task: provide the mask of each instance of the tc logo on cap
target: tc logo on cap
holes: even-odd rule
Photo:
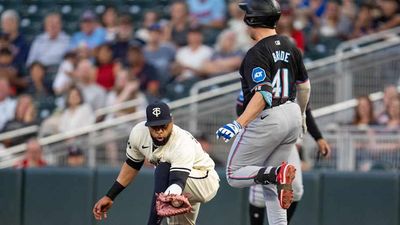
[[[147,126],[162,126],[167,124],[171,122],[172,118],[169,107],[166,103],[162,102],[156,102],[147,106],[146,110],[146,114],[147,120],[145,124]]]
[[[153,108],[152,113],[154,115],[157,117],[160,117],[158,116],[162,113],[161,112],[160,108],[156,107],[158,108]]]

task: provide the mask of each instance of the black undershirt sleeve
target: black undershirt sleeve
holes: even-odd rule
[[[188,172],[180,171],[170,171],[169,178],[169,185],[175,184],[179,185],[182,189],[182,191],[185,187],[186,181],[189,176],[189,174]]]
[[[323,138],[321,133],[319,129],[311,112],[311,108],[309,107],[307,107],[306,112],[306,123],[308,131],[312,137],[313,137],[315,141],[319,141],[318,140]]]
[[[134,169],[139,170],[140,170],[144,163],[144,160],[142,161],[137,162],[132,160],[129,158],[127,158],[126,161],[127,164]]]

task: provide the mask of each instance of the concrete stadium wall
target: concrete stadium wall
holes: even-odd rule
[[[152,170],[143,169],[135,181],[122,193],[117,198],[107,220],[98,223],[94,220],[91,213],[92,206],[96,200],[103,196],[115,179],[118,173],[118,169],[112,168],[100,168],[95,170],[84,168],[80,169],[62,168],[44,168],[42,169],[14,170],[12,169],[0,170],[0,225],[86,225],[91,224],[134,225],[145,224],[149,213],[150,199],[153,181]],[[363,225],[374,225],[378,224],[393,225],[400,225],[400,172],[358,173],[324,172],[313,172],[304,174],[305,193],[302,200],[299,204],[293,220],[292,225],[331,225],[335,224],[348,225],[358,224]],[[229,187],[224,178],[224,171],[220,170],[221,187],[216,197],[210,202],[202,206],[197,225],[245,225],[249,224],[247,215],[248,205],[247,199],[248,193],[247,189],[237,189]]]

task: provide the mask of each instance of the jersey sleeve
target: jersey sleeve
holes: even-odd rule
[[[140,163],[144,161],[145,157],[139,150],[138,144],[138,140],[134,138],[137,137],[138,137],[137,130],[137,126],[135,126],[131,131],[127,144],[126,150],[126,154],[127,158],[136,163]]]
[[[268,65],[268,61],[264,55],[259,53],[254,50],[250,50],[247,55],[245,59],[242,76],[245,80],[249,88],[253,93],[257,91],[264,91],[272,93],[271,74],[271,69]]]
[[[298,70],[297,73],[295,73],[296,84],[300,84],[305,82],[308,81],[308,74],[304,64],[302,55],[300,51],[296,48],[295,49],[295,53],[297,65]]]

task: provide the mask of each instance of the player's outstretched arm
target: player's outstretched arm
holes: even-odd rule
[[[266,105],[266,101],[263,96],[260,92],[255,92],[249,103],[243,113],[237,118],[237,122],[243,127],[247,126],[250,122],[254,120],[264,109]]]
[[[256,92],[253,96],[245,110],[238,118],[231,123],[229,123],[225,125],[217,130],[216,135],[216,136],[218,140],[221,136],[223,138],[225,142],[227,142],[233,137],[240,132],[241,128],[246,126],[253,120],[262,112],[265,107],[266,103],[263,96],[260,92]]]
[[[108,210],[112,207],[114,199],[115,199],[120,192],[124,190],[124,188],[130,184],[138,174],[139,170],[134,168],[126,162],[125,162],[122,167],[116,181],[115,181],[113,185],[105,196],[100,199],[95,205],[92,211],[96,220],[102,220],[103,218],[106,219]]]

